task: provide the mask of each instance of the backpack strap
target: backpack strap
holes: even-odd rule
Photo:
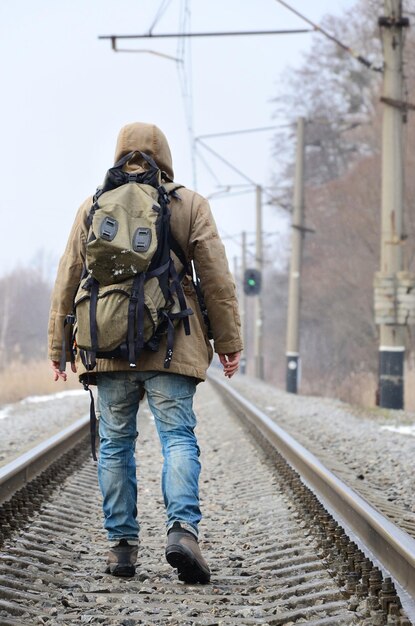
[[[169,270],[171,260],[169,259],[166,263],[159,267],[147,272],[143,272],[137,275],[134,279],[130,298],[128,311],[127,338],[128,358],[130,367],[135,367],[137,358],[144,347],[144,321],[145,301],[144,286],[146,281],[152,278],[160,276]],[[134,340],[135,330],[137,335],[136,341]]]
[[[137,155],[140,155],[148,164],[152,169],[159,170],[159,167],[151,156],[141,151],[137,150],[133,150],[128,153],[119,159],[110,170],[116,169],[120,169],[133,158]]]
[[[144,291],[145,273],[143,272],[135,276],[133,283],[132,290],[129,302],[128,313],[127,338],[128,358],[130,367],[136,367],[136,362],[139,352],[143,349],[144,315]],[[137,326],[137,342],[135,342],[134,333]]]
[[[193,310],[187,306],[180,278],[175,268],[173,260],[170,257],[169,264],[169,275],[171,282],[171,297],[176,293],[181,311],[175,313],[167,312],[163,312],[163,315],[167,323],[167,344],[164,362],[164,368],[168,369],[172,360],[173,354],[175,327],[172,320],[182,319],[186,336],[190,334],[190,329],[189,316],[193,314]]]
[[[210,318],[209,320],[207,309],[202,291],[200,285],[200,279],[195,270],[193,278],[192,274],[192,282],[197,296],[200,309],[205,325],[208,339],[210,340],[213,339],[213,333],[211,327]]]
[[[187,307],[185,298],[182,286],[181,281],[174,265],[174,261],[170,260],[170,268],[169,268],[171,279],[171,290],[172,296],[175,292],[179,301],[180,309],[180,313],[174,314],[170,314],[176,318],[183,318],[183,322],[186,335],[190,335],[190,326],[188,317],[193,313],[192,309]]]
[[[174,253],[182,264],[183,268],[179,275],[182,280],[186,273],[192,274],[192,271],[190,263],[187,259],[180,245],[174,237],[170,230],[169,237],[169,244],[170,248]]]
[[[213,334],[212,334],[210,321],[208,315],[206,306],[200,285],[200,279],[192,262],[187,260],[182,249],[177,241],[170,232],[170,247],[183,265],[183,269],[179,276],[180,281],[182,280],[186,272],[192,276],[192,281],[197,297],[200,309],[206,327],[208,339],[213,339]]]
[[[115,163],[113,167],[108,170],[102,188],[98,191],[99,195],[129,182],[134,182],[151,185],[156,188],[160,187],[161,173],[159,168],[153,158],[144,152],[138,151],[132,151],[124,156]],[[149,165],[149,169],[139,172],[126,172],[122,169],[126,163],[135,157],[138,154]]]
[[[89,392],[90,396],[90,435],[91,449],[93,460],[97,462],[96,449],[96,417],[94,396],[88,384],[86,381],[82,381],[84,389]],[[64,323],[64,327],[61,358],[60,363],[60,371],[66,371],[66,326],[70,324],[73,326],[75,319],[75,315],[71,314],[66,316]],[[86,358],[85,351],[81,351],[81,358],[86,369],[93,369],[95,366],[95,361],[91,368]],[[71,344],[70,353],[70,359],[71,363],[75,363],[75,356],[73,347]]]
[[[90,395],[90,436],[91,450],[92,456],[94,461],[97,461],[96,450],[96,429],[97,421],[95,407],[95,402],[93,394],[87,382],[83,382],[84,390],[88,391]]]
[[[181,199],[179,194],[177,193],[177,189],[184,188],[184,185],[181,184],[176,182],[170,182],[168,183],[163,183],[163,185],[167,192],[169,196],[170,196],[177,199]]]
[[[97,309],[98,297],[99,283],[95,278],[91,277],[90,286],[90,328],[91,350],[87,352],[87,358],[84,364],[87,369],[90,370],[94,369],[96,365],[96,356],[98,349],[98,334],[96,317],[97,315]]]
[[[75,357],[72,339],[72,332],[73,326],[75,322],[75,314],[70,314],[65,317],[63,325],[63,331],[61,353],[60,365],[59,366],[60,371],[65,372],[66,370],[66,361],[67,341],[66,337],[68,332],[70,339],[70,359],[71,363],[75,363]],[[67,331],[67,326],[70,325],[69,331]]]

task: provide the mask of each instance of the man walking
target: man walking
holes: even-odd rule
[[[117,576],[134,576],[138,549],[139,525],[137,518],[137,489],[135,455],[136,419],[139,403],[145,392],[154,417],[163,452],[162,489],[166,512],[167,543],[165,555],[168,562],[178,570],[179,579],[189,583],[209,583],[210,570],[200,551],[198,543],[198,528],[201,517],[199,502],[199,449],[195,433],[196,419],[193,409],[193,397],[198,383],[204,380],[213,355],[199,301],[191,277],[186,274],[182,281],[186,304],[194,313],[189,316],[190,334],[186,333],[183,323],[179,323],[175,331],[174,352],[169,369],[165,369],[166,336],[162,337],[158,352],[142,351],[133,369],[127,360],[98,358],[94,370],[87,373],[78,355],[72,369],[98,385],[100,450],[98,468],[98,479],[103,498],[104,524],[110,544],[107,563],[107,572]],[[237,371],[242,347],[239,316],[234,283],[208,202],[194,191],[181,186],[170,200],[171,232],[188,262],[193,262],[200,280],[200,285],[210,323],[214,346],[227,377],[231,377]],[[88,220],[92,199],[88,198],[79,209],[63,256],[60,262],[52,297],[49,325],[49,352],[55,379],[67,379],[60,365],[65,317],[72,312],[74,299],[84,268],[89,229]],[[163,183],[172,182],[174,177],[170,149],[164,134],[153,124],[131,123],[119,132],[114,162],[133,151],[138,151],[152,158],[160,169]],[[125,170],[131,173],[145,171],[146,163],[134,161],[126,163]]]

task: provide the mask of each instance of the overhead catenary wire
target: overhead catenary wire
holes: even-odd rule
[[[236,167],[221,155],[209,146],[202,140],[199,137],[195,139],[196,144],[200,144],[203,148],[209,152],[226,165],[245,180],[251,184],[255,187],[259,185],[256,182]]]
[[[247,192],[252,192],[252,188],[258,186],[254,181],[244,175],[242,171],[239,170],[215,151],[208,146],[206,144],[203,140],[208,139],[218,138],[236,135],[241,135],[260,132],[269,132],[278,129],[293,127],[291,123],[271,126],[251,128],[239,130],[229,131],[200,135],[195,138],[195,150],[199,142],[206,150],[211,152],[216,158],[219,158],[234,171],[245,179],[250,188]],[[224,187],[229,187],[221,184],[217,176],[209,165],[207,161],[203,156],[200,150],[198,150],[197,155],[207,170],[218,185]],[[269,199],[268,204],[271,204],[273,200],[270,195],[266,192],[264,187],[262,187]],[[228,192],[218,192],[224,195]],[[234,188],[236,185],[232,185]]]
[[[232,189],[239,186],[234,184],[228,185],[224,185],[218,184],[221,189],[208,195],[207,198],[208,200],[215,199],[221,199],[225,198],[241,196],[249,194],[255,193],[255,189],[251,184],[246,188],[242,190],[236,191],[229,191]],[[273,196],[269,194],[266,187],[261,187],[269,199],[265,204],[269,205],[278,206],[286,210],[287,209],[291,210],[292,207],[284,204],[282,200]],[[199,158],[201,157],[200,151],[198,154]]]
[[[162,0],[147,33],[134,35],[101,35],[97,39],[111,39],[112,49],[116,52],[133,52],[138,53],[143,52],[157,55],[176,62],[184,105],[187,129],[190,138],[191,148],[191,156],[193,175],[193,187],[197,189],[196,166],[197,145],[195,140],[194,125],[191,57],[190,43],[187,47],[185,41],[190,38],[197,37],[222,37],[245,36],[300,34],[312,32],[312,29],[282,29],[272,30],[238,31],[190,32],[190,0],[182,0],[182,8],[178,33],[160,33],[154,34],[153,30],[169,6],[171,0]],[[178,38],[177,57],[151,50],[129,49],[120,49],[117,45],[117,39],[150,39],[153,38]],[[248,130],[247,132],[255,132]]]
[[[193,86],[192,81],[192,58],[190,41],[188,41],[184,38],[179,38],[177,45],[177,56],[182,62],[176,64],[178,73],[184,107],[187,128],[190,145],[190,149],[193,178],[193,188],[197,189],[196,160],[196,150],[194,126]],[[182,0],[181,7],[181,14],[179,27],[181,32],[187,33],[190,27],[191,19],[191,15],[190,0]]]
[[[231,163],[221,155],[209,146],[198,137],[195,140],[195,145],[199,144],[206,150],[222,162],[233,171],[240,176],[250,184],[254,188],[261,187],[266,195],[270,198],[271,196],[264,188]]]
[[[278,125],[239,130],[214,133],[199,135],[198,139],[216,138],[220,137],[245,134],[261,132],[267,132],[273,130],[288,128],[292,127],[292,124],[284,124],[282,125]]]
[[[151,54],[160,57],[168,59],[179,63],[183,63],[182,59],[157,51],[149,49],[142,49],[122,48],[118,48],[115,37],[112,43],[112,48],[114,52],[131,53],[140,53]]]
[[[237,246],[241,248],[243,247],[240,238],[239,234],[232,235],[228,233],[221,228],[219,228],[220,234],[222,240],[231,240]],[[247,255],[251,257],[253,261],[257,260],[256,252],[249,249],[249,247],[255,245],[254,243],[247,245],[245,250]],[[274,264],[274,260],[262,259],[262,264],[270,266]],[[280,234],[276,232],[272,233],[266,233],[262,232],[263,236],[277,236]]]
[[[237,174],[250,184],[254,188],[261,187],[264,193],[272,202],[270,203],[274,204],[276,199],[268,192],[266,188],[246,175],[243,171],[239,169],[226,159],[220,154],[214,150],[198,137],[195,137],[195,145],[199,145],[209,152],[228,167]],[[200,159],[200,151],[198,151],[198,155]],[[281,205],[278,205],[283,208],[285,208]]]
[[[149,33],[128,35],[103,35],[98,37],[98,39],[157,39],[176,38],[181,39],[205,37],[222,37],[245,36],[283,35],[296,34],[303,34],[313,32],[313,29],[279,29],[277,30],[238,31],[226,31],[196,32],[192,33],[187,31],[180,31],[177,33],[158,33],[154,34],[150,32]]]
[[[325,30],[325,29],[308,18],[284,0],[275,0],[280,4],[296,15],[301,19],[313,27],[314,30],[319,32],[332,41],[352,56],[358,61],[366,67],[376,72],[383,72],[383,66],[376,65],[367,59],[362,55],[347,45],[342,42],[336,37]]]
[[[199,150],[196,155],[203,164],[208,172],[212,177],[217,185],[221,187],[221,183],[213,168],[211,168],[209,164],[203,155]]]
[[[152,35],[152,32],[155,27],[161,18],[164,14],[168,7],[171,2],[171,0],[162,0],[162,1],[156,14],[152,24],[151,25],[149,29],[149,34]]]

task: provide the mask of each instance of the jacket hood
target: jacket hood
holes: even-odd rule
[[[170,181],[174,181],[174,176],[171,153],[168,142],[164,134],[156,125],[136,122],[127,125],[122,128],[118,136],[115,154],[115,162],[125,155],[132,151],[137,150],[145,153],[151,156]]]

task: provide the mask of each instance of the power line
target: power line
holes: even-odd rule
[[[267,132],[273,130],[284,128],[288,128],[292,127],[292,124],[285,124],[281,125],[262,127],[247,129],[239,130],[208,134],[198,136],[198,139],[216,138],[217,137],[229,136],[239,134],[244,134],[260,132]]]
[[[244,179],[251,184],[256,187],[257,183],[250,178],[240,170],[214,150],[199,138],[196,138],[195,142],[199,143],[203,147],[226,165]]]
[[[221,241],[231,240],[237,247],[244,248],[240,240],[240,235],[232,235],[220,228]],[[249,247],[256,244],[247,244],[245,251],[247,255],[251,257],[252,261],[258,261],[256,251],[250,251]],[[268,260],[262,257],[262,264],[270,266],[274,264],[274,260]],[[263,232],[263,236],[278,236],[281,234],[277,232],[270,233]]]
[[[162,0],[162,1],[154,19],[149,29],[149,33],[152,34],[152,31],[167,9],[171,1],[172,0]]]
[[[152,54],[164,58],[174,61],[178,63],[183,63],[182,59],[163,53],[154,50],[148,49],[142,49],[120,48],[117,45],[115,37],[112,43],[112,48],[114,52],[131,53],[139,53]]]
[[[223,32],[219,31],[205,32],[198,32],[192,33],[188,32],[170,33],[160,33],[154,34],[150,32],[146,34],[126,35],[108,35],[98,36],[98,39],[146,39],[177,38],[181,39],[186,38],[211,37],[253,36],[272,35],[299,34],[313,32],[313,29],[281,29],[279,30],[269,30],[247,31],[227,31]]]
[[[250,194],[255,193],[255,188],[249,183],[245,185],[237,185],[233,184],[229,185],[223,185],[218,182],[219,186],[221,189],[208,195],[207,200],[216,199],[220,199]],[[291,207],[289,207],[279,198],[272,196],[268,193],[267,188],[260,186],[269,199],[266,205],[279,206],[286,210],[288,207],[291,211]],[[238,191],[232,191],[230,190],[239,187],[244,187],[246,188]],[[209,170],[213,176],[213,171],[209,168]],[[206,167],[206,161],[203,162]],[[202,156],[198,153],[199,158]]]
[[[214,150],[198,137],[195,137],[195,145],[199,144],[206,150],[222,162],[228,167],[240,176],[255,188],[260,187],[271,202],[269,203],[273,205],[276,199],[267,191],[266,187],[260,185],[252,179],[226,159],[220,154]],[[278,205],[283,208],[285,208],[281,205]],[[199,156],[200,158],[200,152],[198,152]]]
[[[301,19],[313,27],[314,30],[321,32],[324,36],[332,41],[337,45],[350,54],[357,60],[368,68],[374,71],[379,72],[383,72],[383,67],[374,65],[374,64],[357,52],[339,40],[334,36],[329,33],[319,25],[315,23],[286,2],[283,0],[275,0],[278,2]]]
[[[190,142],[190,150],[193,178],[193,188],[197,189],[196,168],[196,152],[194,126],[194,113],[193,92],[192,69],[192,59],[191,42],[182,38],[177,41],[177,56],[183,61],[176,65],[178,73],[184,108],[188,135]],[[185,33],[189,30],[191,21],[191,15],[190,0],[182,0],[181,7],[181,14],[179,26],[180,31]]]
[[[213,168],[212,169],[203,155],[202,155],[200,151],[197,151],[197,155],[207,170],[215,181],[218,186],[221,186],[221,183]],[[195,143],[195,148],[197,148],[197,143]]]
[[[225,186],[225,188],[212,193],[207,196],[207,198],[210,202],[211,199],[221,199],[225,198],[241,196],[254,193],[256,191],[251,186],[243,191],[236,191],[234,192],[230,191],[231,186]]]

